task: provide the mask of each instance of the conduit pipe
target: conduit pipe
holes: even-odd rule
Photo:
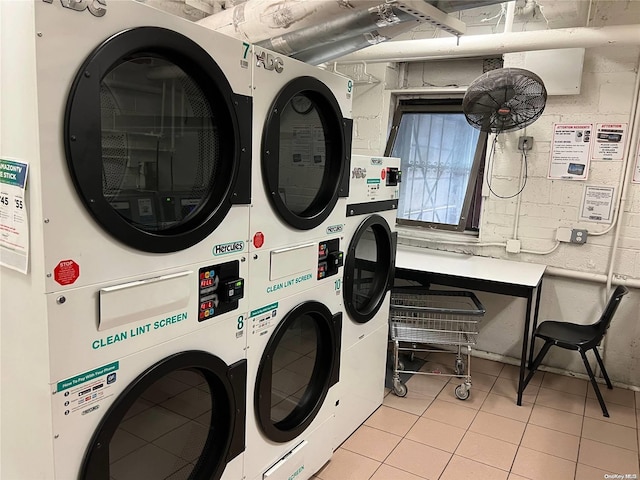
[[[515,14],[516,8],[516,4],[515,0],[507,3],[506,15],[505,20],[504,33],[508,33],[512,32],[512,30]]]
[[[639,56],[636,72],[636,80],[634,86],[633,102],[631,110],[629,127],[632,133],[629,143],[625,146],[625,163],[624,165],[625,173],[621,188],[620,202],[618,206],[617,219],[616,227],[612,247],[612,252],[609,261],[609,266],[607,276],[607,294],[610,289],[612,284],[614,266],[616,259],[621,227],[622,223],[620,219],[626,205],[627,197],[627,192],[634,169],[633,160],[635,157],[635,153],[640,135],[640,58]]]
[[[585,272],[571,270],[558,267],[546,266],[545,275],[591,282],[606,284],[608,280],[608,276],[604,274],[600,274]],[[624,285],[633,288],[640,288],[640,279],[635,278],[613,277],[611,281],[613,285]]]
[[[337,60],[340,63],[358,63],[364,61],[372,63],[385,62],[408,62],[434,59],[481,56],[528,51],[567,48],[589,48],[605,46],[640,46],[640,25],[633,25],[610,26],[595,28],[578,27],[574,28],[496,34],[463,36],[459,38],[449,38],[427,39],[385,42],[345,56]]]

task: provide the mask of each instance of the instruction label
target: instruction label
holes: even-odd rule
[[[615,187],[605,186],[585,186],[583,196],[580,212],[579,220],[601,223],[611,223],[614,211],[614,201]]]
[[[593,124],[554,124],[553,129],[553,138],[548,178],[553,179],[586,180],[588,175],[589,169],[590,153],[592,141]]]
[[[593,155],[593,160],[604,160],[619,161],[623,159],[624,149],[627,138],[627,123],[621,123],[619,124],[596,124],[596,128],[595,147]]]
[[[273,321],[277,317],[278,301],[273,303],[250,312],[251,335],[266,333]]]
[[[29,244],[29,228],[25,196],[28,171],[28,162],[0,158],[0,265],[7,267],[25,274],[28,268]]]
[[[102,366],[67,379],[57,383],[56,393],[61,394],[57,408],[61,408],[65,416],[80,415],[86,415],[96,411],[100,408],[99,402],[113,395],[113,386],[116,384],[118,376],[119,362],[117,361],[106,365]]]

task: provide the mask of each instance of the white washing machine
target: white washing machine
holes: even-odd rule
[[[209,263],[211,259],[247,249],[251,172],[251,71],[247,46],[242,42],[132,0],[109,2],[102,0],[75,2],[46,0],[34,4],[38,131],[33,140],[39,142],[39,157],[30,159],[31,187],[42,193],[31,198],[33,236],[42,237],[47,293],[198,262]],[[41,208],[34,209],[34,201],[42,202]]]
[[[337,445],[335,435],[335,415],[337,396],[337,384],[340,373],[340,349],[342,318],[341,291],[335,291],[333,284],[327,284],[266,304],[250,312],[247,324],[247,421],[245,463],[244,475],[247,480],[287,480],[293,478],[302,480],[309,478],[328,461]]]
[[[257,308],[267,303],[340,278],[343,254],[342,232],[346,218],[345,210],[349,184],[349,163],[351,148],[352,124],[351,115],[353,82],[345,77],[254,46],[253,57],[253,91],[254,99],[252,193],[250,220],[250,238],[252,291],[251,308]]]
[[[390,293],[394,275],[397,233],[395,229],[400,177],[400,158],[352,155],[350,193],[348,201],[345,235],[348,248],[345,255],[343,296],[346,314],[343,323],[342,350],[341,357],[340,400],[336,415],[338,440],[340,444],[352,433],[382,404],[384,393]]]
[[[12,462],[32,462],[40,448],[53,448],[53,472],[48,471],[39,478],[103,480],[202,478],[233,480],[242,479],[245,430],[246,382],[245,338],[246,324],[246,300],[240,299],[235,309],[205,322],[200,322],[199,299],[208,287],[204,277],[212,278],[213,265],[207,274],[196,265],[162,271],[157,278],[134,277],[115,287],[105,284],[46,294],[50,344],[50,363],[48,367],[50,395],[49,402],[39,407],[51,413],[51,423],[43,422],[31,433],[33,450],[25,449],[22,458],[11,458]],[[96,330],[106,315],[116,323],[115,327]],[[100,312],[95,309],[96,287],[100,293]],[[33,371],[37,372],[43,366],[34,364]]]

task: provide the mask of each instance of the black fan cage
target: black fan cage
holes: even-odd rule
[[[537,120],[544,111],[547,97],[547,92],[543,82],[536,74],[527,70],[516,68],[503,68],[486,72],[471,83],[463,99],[463,111],[470,125],[484,132],[497,133],[507,132],[522,129]]]

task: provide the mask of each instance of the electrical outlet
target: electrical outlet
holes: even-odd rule
[[[583,244],[587,242],[588,231],[585,229],[572,229],[571,232],[571,243],[579,244]]]
[[[531,136],[520,136],[518,142],[518,150],[525,151],[531,150],[533,145],[533,137]]]

